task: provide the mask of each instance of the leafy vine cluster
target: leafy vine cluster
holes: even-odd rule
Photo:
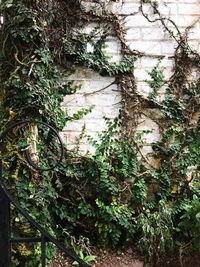
[[[1,109],[1,125],[2,129],[16,119],[31,118],[47,122],[61,130],[69,120],[77,120],[92,110],[85,108],[70,117],[65,114],[60,106],[65,95],[75,93],[79,88],[72,82],[62,78],[74,72],[77,66],[84,66],[105,75],[114,76],[122,96],[122,107],[119,117],[114,120],[106,119],[107,131],[100,133],[98,141],[88,136],[88,141],[97,149],[94,155],[81,156],[74,152],[65,151],[65,159],[57,170],[52,173],[36,174],[28,168],[22,157],[14,151],[7,155],[4,164],[6,177],[11,190],[23,207],[30,211],[32,217],[37,220],[53,234],[65,237],[67,245],[75,249],[80,256],[87,261],[93,260],[91,246],[119,248],[123,246],[136,244],[141,255],[154,266],[158,265],[170,252],[179,251],[180,261],[187,249],[200,249],[200,178],[199,174],[200,164],[199,108],[200,80],[191,81],[190,76],[191,72],[199,68],[200,55],[189,46],[187,34],[189,28],[183,33],[179,30],[174,21],[161,15],[157,1],[140,1],[140,11],[150,23],[159,21],[164,29],[177,43],[174,58],[174,73],[167,82],[159,65],[163,56],[158,56],[158,63],[149,73],[148,84],[152,91],[148,98],[139,94],[133,72],[134,62],[146,54],[130,49],[125,40],[124,18],[109,11],[109,5],[118,1],[49,0],[45,1],[31,0],[3,0],[0,6],[1,12],[4,16],[4,22],[0,29],[1,41],[0,47]],[[159,116],[151,112],[151,117],[159,126],[161,136],[160,141],[153,144],[153,157],[160,163],[155,168],[146,155],[143,155],[141,138],[136,131],[140,115],[148,108],[154,109]],[[26,245],[13,247],[13,266],[31,266],[38,264],[40,253],[36,244],[33,248]],[[111,63],[105,51],[106,41],[109,36],[114,36],[120,42],[122,59],[117,63]],[[13,209],[13,229],[19,235],[24,234],[29,236],[33,231]],[[57,252],[49,244],[48,251],[49,262]],[[166,87],[164,100],[158,101],[159,89]],[[96,25],[90,33],[85,33],[83,29],[90,24]],[[143,8],[147,5],[152,8],[152,14],[146,14]],[[92,51],[87,50],[88,43],[92,46]]]

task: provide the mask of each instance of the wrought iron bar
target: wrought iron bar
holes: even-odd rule
[[[0,267],[10,267],[11,257],[11,244],[13,243],[32,242],[41,242],[41,255],[42,267],[46,267],[46,242],[51,242],[56,245],[56,247],[66,254],[69,258],[79,263],[79,267],[92,267],[86,263],[73,252],[65,247],[62,243],[52,236],[42,227],[34,220],[30,217],[26,211],[18,204],[8,191],[3,181],[3,176],[2,159],[0,159]],[[10,238],[10,203],[12,203],[20,214],[29,222],[31,226],[37,229],[41,234],[41,238],[36,237],[30,238]],[[28,123],[37,123],[34,121],[26,120],[28,121],[18,121],[11,125],[3,131],[0,135],[0,144],[6,136],[14,127]],[[63,145],[61,140],[58,134],[55,129],[51,126],[43,122],[36,122],[45,126],[49,128],[57,138],[60,144],[61,149],[60,153],[61,153],[60,157],[57,163],[54,168],[61,162],[63,155]],[[35,165],[30,156],[28,149],[25,149],[25,157],[31,167],[40,172],[49,170],[53,169],[51,167],[43,169]]]
[[[43,234],[42,236],[41,241],[41,255],[42,267],[45,267],[46,265],[46,238]]]
[[[10,267],[11,257],[10,238],[10,202],[1,187],[0,188],[0,267]]]

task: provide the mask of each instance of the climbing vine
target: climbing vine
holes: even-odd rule
[[[65,236],[67,245],[74,249],[84,259],[90,261],[90,245],[115,248],[124,245],[130,245],[137,243],[138,250],[155,267],[170,253],[178,249],[182,252],[188,243],[191,248],[200,249],[199,227],[200,223],[200,210],[199,203],[200,187],[199,109],[200,79],[190,81],[190,74],[199,68],[199,54],[190,47],[187,34],[191,27],[182,33],[171,19],[162,15],[159,10],[159,4],[155,1],[140,1],[140,11],[150,23],[159,22],[163,28],[176,43],[174,58],[174,68],[172,76],[167,80],[161,67],[162,56],[157,56],[158,64],[149,71],[149,78],[146,82],[152,92],[147,98],[138,93],[136,80],[133,73],[135,62],[146,54],[129,48],[125,40],[124,18],[112,13],[109,8],[113,1],[91,1],[90,5],[80,0],[39,1],[35,0],[3,0],[0,6],[1,13],[5,17],[0,32],[2,41],[0,45],[1,113],[1,130],[17,119],[33,119],[47,122],[61,131],[69,120],[79,120],[95,107],[83,108],[71,116],[66,115],[60,106],[65,95],[76,93],[80,88],[63,78],[74,72],[77,66],[89,67],[102,75],[113,76],[122,96],[122,106],[119,117],[114,120],[106,119],[107,131],[100,133],[97,140],[87,135],[88,142],[96,149],[93,155],[81,156],[75,152],[65,150],[65,159],[56,171],[40,175],[29,169],[21,154],[13,151],[4,159],[5,176],[12,192],[24,208],[30,211],[32,217],[37,220],[55,236]],[[157,123],[161,135],[160,140],[152,145],[153,151],[152,158],[158,163],[155,167],[149,157],[142,152],[142,136],[136,130],[142,113]],[[40,257],[37,246],[32,249],[25,245],[13,248],[13,266],[31,266],[38,263]],[[113,36],[118,39],[121,49],[121,60],[117,63],[112,63],[105,51],[108,36]],[[13,229],[19,235],[30,235],[33,231],[13,209]],[[56,254],[55,248],[48,246],[49,260]],[[90,33],[85,33],[83,29],[92,23],[95,27]],[[158,100],[159,90],[165,88],[164,100]],[[145,14],[146,5],[151,6],[152,14]],[[39,213],[42,208],[43,214]]]

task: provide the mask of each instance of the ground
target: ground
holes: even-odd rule
[[[92,267],[145,267],[144,263],[136,258],[135,254],[133,253],[132,249],[127,249],[126,252],[122,253],[111,252],[111,251],[106,253],[102,252],[98,252],[98,254],[97,259],[95,263],[91,264]],[[71,265],[59,256],[54,262],[47,267],[71,267]]]
[[[129,249],[127,249],[122,253],[112,252],[112,251],[105,253],[101,252],[97,252],[96,255],[98,254],[97,260],[96,263],[91,264],[92,267],[150,267],[150,265],[145,264],[145,263],[138,259],[138,258],[134,252],[130,247]],[[186,256],[181,256],[181,260],[182,262],[180,264],[180,255],[169,255],[169,256],[164,262],[152,267],[200,267],[200,253],[193,253]],[[70,264],[59,255],[54,262],[49,265],[48,267],[71,267],[72,265]]]
[[[143,262],[137,259],[135,255],[132,250],[133,249],[127,249],[126,252],[125,252],[120,255],[117,254],[113,252],[110,252],[106,254],[102,254],[97,258],[97,262],[95,265],[95,267],[143,267],[145,266]]]

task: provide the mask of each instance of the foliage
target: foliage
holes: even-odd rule
[[[137,164],[136,153],[135,148],[128,146],[128,142],[125,138],[122,145],[119,140],[119,136],[117,137],[116,133],[120,131],[114,127],[120,122],[117,120],[113,121],[107,120],[108,130],[99,135],[99,140],[97,141],[89,137],[90,143],[93,143],[97,149],[95,154],[88,159],[81,160],[77,170],[73,166],[73,172],[75,175],[73,185],[70,181],[66,181],[62,191],[65,199],[70,199],[68,206],[68,212],[70,220],[74,222],[75,230],[79,225],[83,228],[85,233],[93,231],[93,241],[95,240],[100,245],[104,247],[110,244],[114,246],[120,243],[121,239],[130,239],[134,231],[134,220],[133,222],[134,210],[129,205],[129,200],[124,196],[128,193],[131,194],[130,185],[127,180],[136,175],[137,170],[135,169]],[[64,190],[67,186],[69,189],[67,192]],[[82,165],[82,171],[80,168]],[[63,184],[61,179],[61,184]]]
[[[94,34],[94,32],[93,31],[91,35],[82,34],[78,35],[77,41],[74,47],[71,43],[71,42],[66,39],[63,40],[64,53],[65,52],[69,56],[73,56],[74,63],[78,65],[78,64],[82,64],[99,72],[100,74],[113,76],[122,73],[131,72],[133,67],[133,64],[135,60],[134,58],[125,56],[121,61],[120,63],[111,63],[109,62],[109,58],[104,51],[106,47],[106,36],[101,36],[101,38],[95,42],[91,40]],[[92,42],[92,48],[93,52],[92,53],[87,51],[87,43],[89,43]]]
[[[174,73],[168,81],[160,65],[162,58],[158,59],[158,63],[149,73],[149,78],[146,82],[153,92],[146,99],[138,93],[133,73],[134,63],[137,58],[142,56],[139,51],[131,51],[125,43],[123,23],[117,16],[108,12],[104,1],[95,4],[88,10],[80,0],[60,1],[4,0],[0,6],[1,13],[5,14],[5,22],[1,29],[0,59],[1,65],[0,73],[1,85],[1,130],[17,119],[36,119],[48,123],[61,131],[67,121],[81,119],[95,107],[86,107],[71,116],[66,116],[60,106],[65,94],[72,94],[81,89],[70,81],[64,81],[63,75],[69,76],[79,65],[98,71],[102,75],[114,76],[122,94],[123,100],[119,118],[112,120],[105,118],[107,129],[98,135],[97,139],[87,136],[88,141],[95,149],[95,154],[83,156],[65,149],[65,159],[55,172],[36,173],[28,167],[22,152],[18,153],[17,144],[7,155],[7,159],[4,163],[4,176],[10,191],[25,210],[54,236],[63,236],[66,245],[75,250],[78,255],[88,263],[95,259],[89,248],[91,243],[107,249],[110,245],[114,248],[127,244],[132,245],[137,241],[138,248],[151,264],[158,264],[171,250],[185,243],[192,243],[199,249],[199,183],[200,156],[199,115],[199,100],[200,80],[190,81],[189,76],[191,71],[199,67],[199,55],[189,47],[186,36],[181,34],[171,20],[160,16],[158,4],[153,1],[141,1],[140,10],[150,23],[149,15],[143,12],[144,5],[149,5],[164,28],[177,43],[174,59]],[[153,144],[153,152],[150,156],[159,163],[155,167],[142,152],[142,137],[135,133],[139,118],[146,106],[156,109],[156,116],[150,116],[159,126],[161,137],[159,141]],[[38,245],[32,247],[21,245],[13,248],[13,266],[39,266],[40,253]],[[28,237],[38,233],[28,225],[24,221],[16,211],[12,210],[13,216],[12,225],[14,234],[18,236],[24,235]],[[117,37],[121,47],[122,60],[113,64],[106,52],[106,43],[110,35]],[[89,23],[95,23],[99,26],[86,35],[83,29]],[[48,245],[48,259],[51,260],[56,253],[55,248]],[[18,141],[16,135],[8,138],[5,148],[9,150],[11,141]],[[158,98],[160,90],[165,90],[164,100]],[[177,31],[177,35],[173,34],[168,24],[172,25]]]
[[[32,118],[32,117],[46,121],[61,129],[65,123],[64,113],[59,106],[62,100],[62,96],[55,87],[58,82],[60,74],[54,65],[52,56],[48,46],[48,44],[43,33],[44,27],[37,17],[37,12],[32,8],[20,1],[16,1],[15,5],[12,1],[4,1],[1,7],[1,12],[6,12],[6,18],[2,33],[3,42],[1,44],[1,52],[2,56],[1,61],[2,66],[0,75],[1,79],[1,89],[4,94],[2,101],[2,121],[5,122],[7,120],[23,118]],[[52,114],[52,110],[54,110],[54,114]]]
[[[179,224],[179,226],[184,233],[186,237],[187,238],[191,239],[197,250],[199,250],[200,246],[200,212],[199,195],[193,195],[193,197],[191,201],[185,204],[183,208],[184,212],[182,216],[181,215],[181,220]]]
[[[148,253],[148,258],[154,265],[158,265],[158,259],[165,256],[167,252],[173,251],[173,241],[172,237],[173,231],[173,226],[172,217],[169,209],[165,207],[163,203],[159,211],[153,213],[148,210],[138,216],[137,225],[138,231],[141,231],[141,238],[139,241],[139,246],[142,254]]]

